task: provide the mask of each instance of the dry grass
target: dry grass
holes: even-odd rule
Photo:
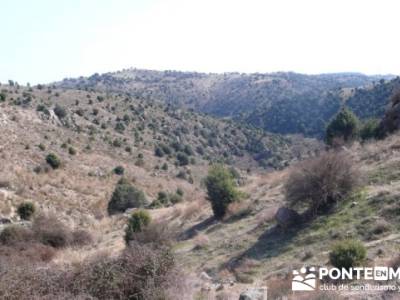
[[[271,299],[279,299],[290,294],[291,292],[291,278],[287,277],[288,278],[275,278],[269,279],[266,283],[267,288],[268,286],[268,298]]]
[[[252,212],[251,211],[251,204],[247,201],[237,201],[239,202],[235,202],[228,205],[227,210],[224,217],[224,220],[228,220],[233,218],[235,219],[246,216],[247,215]]]
[[[191,296],[192,290],[185,280],[182,272],[177,268],[173,257],[168,249],[156,249],[145,246],[134,245],[116,257],[112,257],[101,255],[94,258],[86,259],[72,266],[50,265],[37,264],[30,261],[26,261],[16,264],[15,260],[0,258],[0,275],[2,279],[0,285],[0,296],[4,299],[88,299],[96,298],[100,300],[133,298],[135,296],[141,299],[186,299]]]
[[[194,243],[194,248],[195,250],[207,248],[209,245],[210,241],[206,234],[199,234],[194,238],[193,245]]]

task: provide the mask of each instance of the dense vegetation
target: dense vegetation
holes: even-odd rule
[[[364,88],[366,89],[359,88],[355,89],[353,95],[348,99],[346,103],[349,108],[361,119],[376,118],[381,118],[384,114],[387,107],[390,101],[389,101],[394,92],[400,88],[400,79],[398,76],[397,78],[387,82],[388,81],[381,80],[370,88]]]
[[[289,133],[302,133],[309,136],[323,137],[326,123],[336,114],[344,100],[349,98],[348,105],[360,118],[380,117],[388,101],[393,85],[382,80],[371,89],[363,89],[382,78],[349,73],[320,75],[305,75],[293,73],[249,74],[230,73],[217,74],[188,73],[169,71],[162,72],[130,69],[119,72],[103,74],[95,74],[87,78],[67,79],[58,84],[65,88],[95,89],[108,92],[127,93],[135,97],[148,100],[156,99],[175,106],[191,108],[221,117],[231,117],[271,132],[284,134]]]

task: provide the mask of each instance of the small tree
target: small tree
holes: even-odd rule
[[[140,211],[135,211],[131,216],[128,221],[127,227],[125,230],[125,240],[127,244],[131,239],[132,241],[132,237],[135,233],[142,232],[144,228],[148,226],[150,224],[151,220],[150,214],[147,211],[143,210],[138,210]]]
[[[189,156],[188,158],[187,154],[181,152],[177,154],[177,159],[180,166],[184,166],[189,164]]]
[[[357,138],[359,132],[360,122],[358,118],[347,108],[343,108],[331,121],[328,125],[326,131],[326,141],[328,145],[333,145],[336,140],[343,140],[344,142],[348,142],[353,140]]]
[[[334,267],[347,269],[358,266],[362,264],[366,257],[366,250],[364,246],[361,242],[353,240],[347,240],[336,243],[329,255],[330,262]]]
[[[58,118],[62,119],[62,118],[66,117],[67,113],[65,108],[57,104],[54,109],[54,113],[56,114]]]
[[[108,204],[108,210],[109,214],[114,214],[120,212],[124,212],[126,209],[131,208],[141,207],[148,203],[144,193],[140,190],[125,181],[125,180],[120,182],[116,187],[113,193],[110,201]]]
[[[60,158],[59,160],[58,156],[53,153],[49,153],[46,158],[46,162],[54,169],[56,169],[60,167],[61,163]]]
[[[363,124],[360,131],[360,136],[362,140],[365,140],[377,138],[378,136],[379,120],[375,119],[370,119],[363,123]]]
[[[161,147],[156,147],[154,152],[156,156],[161,157],[165,156],[164,155],[164,152]]]
[[[19,205],[17,209],[18,214],[22,220],[30,220],[35,212],[35,207],[33,203],[31,202],[24,202]]]
[[[360,175],[351,158],[343,152],[327,152],[317,157],[300,163],[290,174],[285,186],[285,190],[286,198],[290,206],[303,208],[308,207],[314,215],[320,210],[325,210],[330,208],[334,204],[345,198],[360,182]]]
[[[205,183],[207,190],[208,195],[208,199],[211,203],[212,208],[214,213],[214,216],[219,219],[223,218],[225,216],[226,210],[229,204],[236,201],[240,200],[240,193],[237,191],[234,180],[231,173],[227,169],[220,165],[216,165],[211,167],[209,171],[208,175],[205,179]]]

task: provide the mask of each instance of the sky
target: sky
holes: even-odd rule
[[[24,85],[28,82],[32,84],[53,82],[68,77],[88,76],[94,73],[103,73],[132,67],[149,69],[209,72],[261,72],[292,71],[309,74],[341,72],[359,72],[369,74],[400,74],[400,45],[398,16],[400,9],[400,1],[394,0],[189,0],[0,0],[0,83],[13,79]]]

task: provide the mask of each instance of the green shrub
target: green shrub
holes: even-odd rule
[[[204,155],[205,153],[204,148],[201,146],[197,146],[196,148],[196,152],[201,155]]]
[[[66,118],[67,113],[65,108],[57,104],[54,109],[54,113],[56,114],[58,118],[63,119],[65,116]]]
[[[119,122],[119,123],[116,124],[115,129],[116,131],[121,133],[124,132],[125,128],[125,125],[124,124]]]
[[[73,147],[69,147],[68,152],[70,155],[76,155],[76,151]]]
[[[50,115],[50,113],[48,109],[47,109],[45,105],[41,104],[38,104],[36,109],[38,112],[42,112],[47,115]]]
[[[130,180],[125,177],[121,177],[118,181],[117,184],[120,185],[127,184],[128,186],[131,182]]]
[[[194,153],[190,145],[185,145],[184,148],[185,155],[186,154],[189,156],[194,155]]]
[[[182,195],[181,195],[177,193],[169,193],[162,191],[160,191],[156,200],[155,200],[151,203],[150,207],[153,208],[167,207],[173,205],[182,201]]]
[[[60,158],[59,160],[58,156],[53,153],[49,153],[46,158],[46,162],[54,169],[56,169],[60,167],[61,163]]]
[[[352,240],[347,240],[336,243],[333,248],[329,255],[330,262],[334,267],[347,269],[358,266],[362,264],[366,257],[366,249],[362,243],[358,241]]]
[[[189,157],[184,153],[181,152],[177,154],[177,157],[178,163],[180,166],[184,166],[189,164]]]
[[[124,167],[120,166],[118,166],[113,169],[115,170],[113,170],[116,175],[123,175],[125,170],[124,171]]]
[[[164,156],[164,152],[163,151],[160,147],[156,147],[154,153],[156,154],[154,155],[158,157],[162,157]]]
[[[161,204],[166,205],[168,204],[169,200],[168,194],[166,192],[160,191],[158,194],[157,200],[158,200]]]
[[[160,191],[159,193],[158,191],[157,199],[152,202],[150,206],[151,208],[155,208],[166,207],[170,205],[169,196],[166,192],[162,191]]]
[[[110,215],[120,212],[124,212],[126,209],[131,208],[141,207],[147,204],[147,200],[143,192],[135,187],[128,183],[123,182],[122,184],[117,184],[117,185],[113,193],[110,201],[108,204],[108,211]]]
[[[172,205],[174,205],[174,204],[182,202],[182,196],[178,194],[170,194],[169,196],[169,200]]]
[[[121,147],[122,145],[122,141],[118,139],[115,139],[112,144],[113,144],[114,147]]]
[[[143,210],[138,210],[140,211],[135,211],[130,217],[128,221],[127,227],[125,231],[125,240],[127,244],[132,239],[132,235],[139,232],[142,232],[144,228],[148,226],[150,224],[151,220],[150,214],[147,211]]]
[[[160,144],[160,146],[159,146],[166,155],[170,155],[172,152],[171,148],[168,146],[164,144]]]
[[[161,168],[162,170],[167,171],[168,169],[168,164],[166,163],[164,163]]]
[[[17,209],[17,212],[21,219],[26,220],[30,220],[34,214],[35,212],[35,207],[33,203],[31,202],[24,202],[19,205]]]
[[[343,108],[331,121],[328,125],[326,131],[326,141],[328,145],[334,145],[335,141],[341,140],[344,142],[348,142],[353,140],[357,138],[359,133],[360,122],[358,118],[347,108]]]
[[[205,184],[207,189],[208,199],[211,203],[214,214],[216,218],[220,219],[224,217],[229,204],[239,200],[240,198],[240,193],[237,191],[234,180],[231,173],[227,169],[220,165],[215,165],[210,168],[208,175],[205,179]]]
[[[184,194],[184,192],[181,188],[177,188],[176,193],[177,194],[181,196],[185,195]]]
[[[378,136],[379,120],[375,119],[368,119],[362,126],[360,132],[360,136],[362,140],[365,140],[377,138]]]

